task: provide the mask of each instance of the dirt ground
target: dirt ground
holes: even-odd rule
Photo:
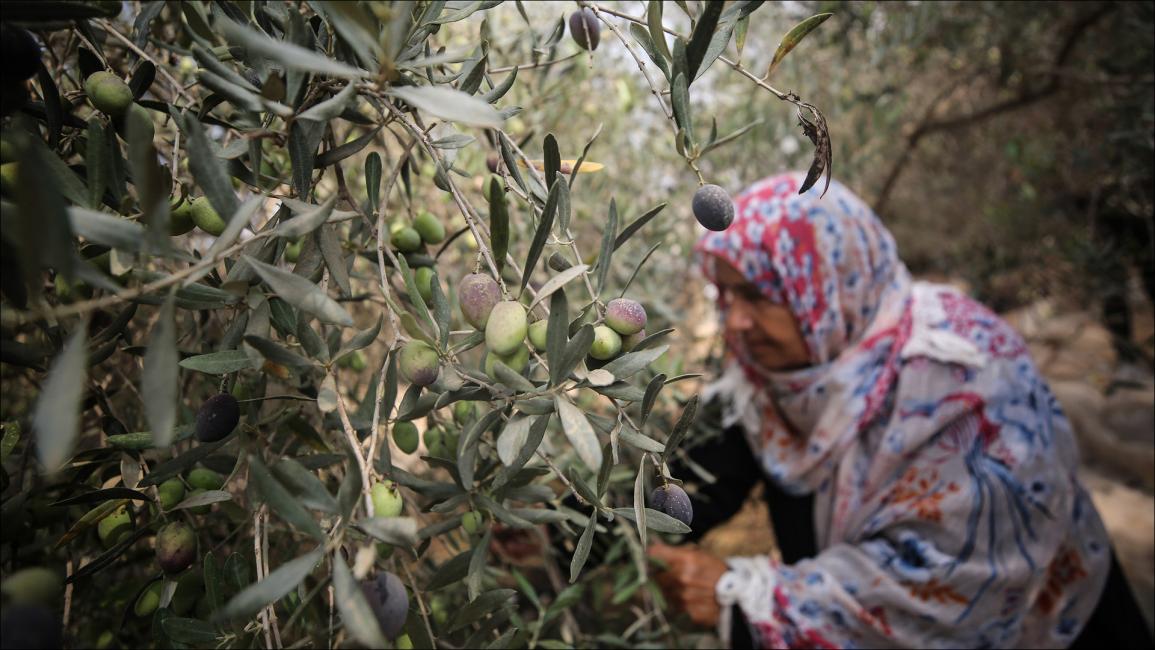
[[[1003,316],[1026,337],[1036,361],[1069,416],[1079,438],[1083,462],[1081,476],[1112,537],[1119,559],[1150,627],[1155,628],[1155,377],[1150,363],[1121,364],[1116,357],[1109,334],[1091,312],[1065,310],[1047,301],[1043,301]],[[767,508],[756,490],[741,511],[725,525],[708,533],[702,545],[721,556],[775,553],[774,531],[770,528]],[[1134,340],[1150,361],[1154,356],[1155,314],[1150,303],[1137,296],[1132,297]]]

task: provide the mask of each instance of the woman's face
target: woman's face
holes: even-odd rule
[[[777,371],[796,370],[812,364],[808,348],[793,314],[788,307],[770,302],[732,266],[720,257],[715,260],[715,281],[725,308],[725,330],[730,339],[745,347],[751,360],[768,370]]]

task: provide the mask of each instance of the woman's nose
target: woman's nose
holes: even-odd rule
[[[731,301],[730,307],[727,311],[726,320],[727,329],[734,331],[744,331],[752,327],[753,323],[749,310],[743,301],[739,300]]]

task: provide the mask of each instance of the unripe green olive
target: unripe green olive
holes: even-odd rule
[[[539,320],[530,324],[528,330],[528,337],[530,342],[537,351],[545,351],[547,344],[547,336],[548,320]]]
[[[192,217],[192,208],[191,201],[185,201],[170,212],[169,232],[170,236],[178,236],[186,234],[193,229],[196,225]]]
[[[620,335],[612,329],[604,325],[599,325],[594,328],[594,340],[591,346],[589,354],[595,359],[600,360],[607,360],[611,359],[619,353],[622,347],[622,341]]]
[[[412,422],[406,421],[401,421],[394,424],[392,433],[394,441],[397,446],[403,453],[410,454],[414,453],[417,449],[420,441],[417,427]]]
[[[478,414],[477,403],[472,401],[461,400],[454,404],[453,417],[455,422],[464,425],[470,422],[476,418]]]
[[[522,344],[511,353],[507,355],[498,355],[491,352],[487,353],[485,360],[484,367],[486,374],[496,381],[500,381],[495,373],[496,363],[499,361],[515,372],[520,374],[528,367],[529,353],[528,347]]]
[[[214,236],[220,236],[224,231],[227,225],[213,207],[207,198],[202,196],[193,200],[191,206],[191,217],[194,223],[203,231]]]
[[[91,104],[97,109],[111,116],[122,116],[133,103],[134,99],[130,87],[121,79],[108,71],[98,71],[89,76],[85,82],[85,91]]]
[[[187,508],[192,513],[198,515],[205,515],[210,513],[212,508],[212,504],[206,504]],[[186,500],[190,499],[206,492],[205,488],[197,488],[188,492],[185,499]]]
[[[415,283],[419,293],[427,305],[432,302],[432,285],[435,275],[434,270],[430,267],[418,267],[414,273]]]
[[[284,259],[290,263],[297,263],[302,247],[302,243],[300,240],[295,242],[291,242],[286,245],[284,252]]]
[[[159,503],[163,511],[169,510],[178,504],[183,500],[186,491],[183,483],[178,478],[171,478],[160,484],[157,488]]]
[[[465,513],[462,517],[462,525],[465,531],[471,535],[477,533],[480,529],[484,521],[482,513],[477,511],[472,511]]]
[[[5,578],[0,588],[0,592],[13,604],[29,604],[54,605],[63,590],[63,579],[54,571],[45,567],[29,567],[15,572]]]
[[[439,427],[432,427],[427,429],[423,437],[427,452],[431,456],[442,458],[454,458],[455,450],[456,445],[450,448],[445,432]]]
[[[403,498],[393,481],[377,482],[371,489],[371,496],[374,506],[374,517],[396,517],[401,514],[404,504]]]
[[[139,617],[147,617],[152,615],[158,607],[160,602],[163,585],[162,581],[157,580],[149,584],[147,588],[140,595],[136,601],[134,607],[134,613]]]
[[[363,353],[359,349],[343,356],[338,359],[337,364],[339,367],[353,370],[357,372],[363,371],[367,366],[367,362]]]
[[[132,520],[126,506],[121,506],[99,521],[98,528],[98,536],[107,549],[113,547],[132,533]]]
[[[412,253],[420,250],[422,246],[422,242],[420,234],[413,228],[409,226],[404,226],[392,235],[391,240],[392,246],[403,253]]]
[[[437,218],[428,211],[422,211],[414,218],[413,227],[419,234],[422,240],[428,244],[437,244],[443,242],[446,236],[445,228]]]
[[[499,355],[508,355],[514,352],[526,337],[528,328],[527,315],[524,307],[518,301],[503,301],[495,305],[485,326],[486,344],[490,351]]]
[[[225,477],[214,471],[200,466],[189,471],[186,481],[194,488],[198,488],[204,490],[220,490],[224,484]]]

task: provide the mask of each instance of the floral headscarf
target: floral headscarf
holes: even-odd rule
[[[820,554],[788,567],[767,557],[735,558],[717,588],[721,603],[741,607],[759,643],[766,647],[981,646],[1063,647],[1072,641],[1093,610],[1105,582],[1110,555],[1104,526],[1076,477],[1078,454],[1070,427],[1017,334],[995,314],[950,287],[912,281],[886,228],[862,201],[836,181],[823,199],[815,189],[798,196],[803,173],[766,178],[737,197],[735,219],[728,230],[704,236],[698,246],[706,275],[712,279],[719,260],[731,264],[770,301],[790,307],[807,344],[813,365],[800,371],[772,372],[759,366],[736,337],[727,336],[728,361],[722,376],[705,394],[723,399],[724,424],[741,423],[766,472],[787,491],[815,494],[814,520]]]

